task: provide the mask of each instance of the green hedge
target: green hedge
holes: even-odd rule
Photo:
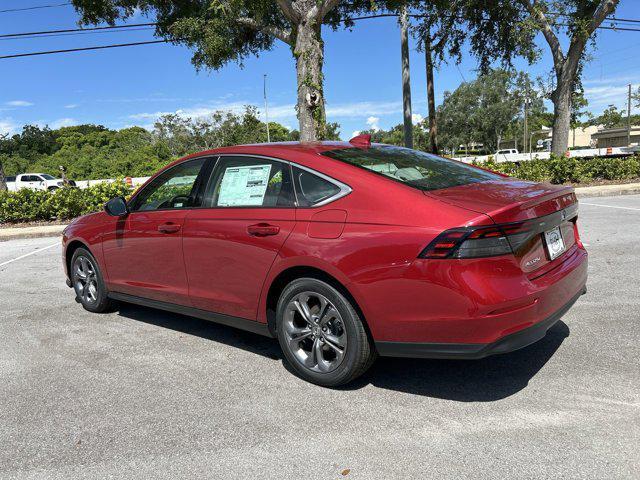
[[[101,210],[105,202],[116,196],[129,196],[132,192],[130,187],[123,181],[118,181],[111,183],[102,183],[83,189],[67,187],[59,189],[53,192],[22,189],[16,192],[0,192],[0,223],[8,223],[32,221],[65,220]]]
[[[547,160],[536,159],[520,162],[504,162],[498,163],[492,160],[475,163],[480,166],[521,179],[539,182],[546,181],[553,183],[560,184],[569,182],[574,183],[587,182],[599,180],[622,180],[640,177],[640,158],[636,156],[623,158],[602,158],[582,159],[553,156]]]

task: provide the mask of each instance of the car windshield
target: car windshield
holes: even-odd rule
[[[40,176],[46,180],[55,180],[55,177],[52,176],[48,174],[41,174]]]
[[[382,145],[377,145],[367,148],[356,148],[338,149],[325,152],[322,155],[366,169],[421,190],[433,190],[468,184],[493,180],[503,180],[501,176],[466,164],[435,155],[401,147]]]

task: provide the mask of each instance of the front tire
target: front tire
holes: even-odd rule
[[[364,373],[371,365],[375,358],[375,353],[371,346],[362,320],[351,302],[334,287],[320,280],[313,278],[302,278],[292,281],[283,291],[277,305],[277,336],[287,362],[300,377],[310,382],[327,387],[334,387],[348,383]]]
[[[72,256],[70,277],[76,294],[77,301],[87,310],[94,313],[102,313],[111,311],[115,308],[115,303],[107,297],[107,290],[99,267],[97,262],[91,253],[86,248],[78,248]]]

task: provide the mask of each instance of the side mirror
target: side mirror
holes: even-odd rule
[[[106,213],[112,216],[119,217],[125,216],[129,213],[127,205],[125,199],[122,197],[115,197],[107,202],[104,207]]]

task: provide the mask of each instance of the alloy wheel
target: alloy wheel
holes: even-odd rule
[[[283,326],[288,348],[298,362],[311,371],[322,373],[329,373],[338,368],[344,359],[347,346],[347,333],[341,315],[335,306],[324,295],[310,291],[305,291],[294,296],[287,305],[284,315]]]
[[[85,303],[96,303],[98,299],[98,281],[95,267],[90,259],[82,255],[77,257],[74,263],[73,271],[75,288],[79,298]]]

